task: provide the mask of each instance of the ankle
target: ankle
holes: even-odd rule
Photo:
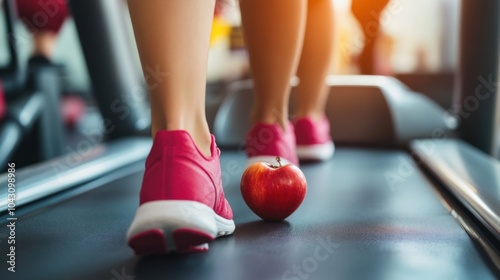
[[[326,114],[322,111],[298,111],[296,112],[298,113],[294,114],[293,119],[295,120],[303,118],[309,118],[313,120],[321,120],[325,115]]]
[[[187,130],[193,139],[194,142],[198,149],[204,156],[208,158],[212,157],[211,145],[212,143],[211,135],[209,131],[207,125],[206,131],[198,130]]]
[[[280,112],[276,111],[273,113],[259,113],[253,112],[251,115],[251,125],[253,126],[258,123],[269,124],[279,124],[282,128],[284,131],[286,128],[286,124],[288,120],[287,114],[283,112]]]
[[[159,130],[163,130],[170,131],[180,130],[187,131],[193,139],[194,143],[198,149],[204,156],[208,157],[212,157],[211,146],[212,142],[211,135],[208,126],[206,122],[193,123],[171,122],[163,126],[153,125],[152,132],[154,137]]]

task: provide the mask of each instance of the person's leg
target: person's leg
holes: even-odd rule
[[[286,164],[291,163],[298,164],[295,148],[295,137],[293,129],[288,120],[288,103],[291,86],[290,82],[291,78],[296,72],[302,47],[305,28],[307,0],[240,0],[244,36],[250,59],[250,66],[254,84],[255,99],[251,116],[252,128],[246,136],[246,151],[248,158],[247,164],[249,165],[255,162],[267,162],[275,165],[277,155]]]
[[[364,30],[363,33],[364,33],[365,43],[358,57],[359,73],[365,75],[374,75],[375,53],[376,40],[378,37],[378,28],[376,36],[372,35],[375,33],[369,33]]]
[[[306,0],[240,0],[243,28],[250,59],[251,71],[254,83],[255,99],[251,120],[252,124],[261,123],[273,124],[278,122],[284,129],[288,114],[288,104],[290,88],[290,79],[296,72],[302,47],[305,27],[306,13]]]
[[[390,0],[352,0],[352,11],[359,23],[363,33],[365,43],[358,58],[358,63],[361,74],[365,74],[367,75],[374,74],[374,65],[375,49],[380,30],[380,17],[382,12]]]
[[[300,81],[297,87],[297,100],[294,114],[296,118],[309,117],[316,119],[323,117],[325,109],[328,92],[325,81],[328,74],[330,64],[333,53],[334,26],[332,0],[308,0],[308,6],[306,30],[303,48],[297,73]]]
[[[58,34],[69,13],[65,2],[61,0],[51,1],[46,2],[34,0],[15,0],[19,17],[33,37],[33,56],[40,56],[48,59],[51,58],[55,48]]]
[[[157,87],[150,90],[152,117],[152,130],[153,136],[160,130],[186,130],[193,138],[199,149],[206,155],[210,155],[211,138],[205,114],[205,102],[206,74],[210,34],[215,4],[215,0],[129,0],[130,11],[138,47],[143,67],[149,67],[165,73],[164,79]]]
[[[128,243],[138,255],[164,254],[172,251],[181,252],[203,251],[208,249],[208,243],[217,237],[232,234],[235,228],[232,211],[224,196],[221,177],[220,151],[209,131],[205,115],[205,95],[207,63],[210,33],[216,0],[129,0],[129,6],[136,39],[143,67],[160,71],[163,79],[155,88],[150,88],[152,115],[153,146],[148,156],[140,194],[140,205],[127,234]]]
[[[54,51],[57,39],[57,34],[52,32],[39,32],[33,34],[33,56],[42,56],[46,58],[51,58]]]
[[[328,120],[325,116],[325,110],[328,93],[328,89],[325,82],[333,53],[333,9],[331,0],[309,0],[308,5],[307,24],[304,44],[297,74],[299,78],[299,84],[297,88],[296,105],[294,115],[294,129],[296,137],[296,149],[297,155],[300,160],[316,161],[327,160],[333,155],[334,149],[334,145],[330,136],[330,125]]]

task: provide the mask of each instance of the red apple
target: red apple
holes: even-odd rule
[[[245,171],[242,176],[241,183],[241,190],[244,200],[251,210],[265,221],[282,221],[293,213],[300,205],[305,197],[307,189],[307,185],[305,176],[299,168],[291,164],[282,166],[279,157],[277,157],[278,166],[274,166],[270,164],[262,162],[251,164]]]

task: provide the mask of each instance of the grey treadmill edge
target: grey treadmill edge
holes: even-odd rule
[[[20,206],[38,199],[97,178],[117,169],[141,160],[145,159],[150,150],[151,142],[150,138],[128,138],[94,146],[88,151],[84,153],[72,152],[52,160],[24,168],[15,171],[15,180],[16,207]],[[8,191],[7,185],[8,173],[0,174],[0,197],[7,197]],[[7,198],[0,200],[0,212],[7,210],[8,206]]]
[[[497,240],[500,240],[500,162],[496,159],[473,147],[461,140],[453,139],[428,139],[426,140],[416,140],[411,145],[411,149],[414,154],[428,169],[431,173],[435,175],[456,198],[484,224]]]

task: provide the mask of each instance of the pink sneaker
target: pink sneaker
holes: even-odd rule
[[[282,164],[285,165],[290,163],[295,165],[299,164],[295,149],[295,137],[293,125],[288,121],[286,124],[286,129],[284,132],[279,124],[267,124],[259,123],[254,126],[247,135],[246,140],[246,151],[248,159],[247,164],[250,165],[257,162],[266,162],[272,164],[276,164],[276,158],[277,156],[281,157]]]
[[[332,158],[334,151],[334,144],[330,136],[330,123],[325,115],[321,120],[317,121],[310,118],[299,118],[294,121],[294,125],[296,140],[298,158],[301,160],[322,161]]]
[[[215,238],[233,233],[235,228],[232,211],[229,204],[225,199],[221,179],[221,169],[219,159],[220,151],[217,147],[213,135],[211,147],[212,156],[208,159],[198,150],[190,135],[185,131],[159,131],[156,135],[152,149],[146,161],[146,169],[140,193],[140,204],[132,224],[129,229],[127,235],[128,245],[132,247],[137,255],[150,255],[165,254],[173,251],[183,253],[187,252],[208,250],[208,243]]]

